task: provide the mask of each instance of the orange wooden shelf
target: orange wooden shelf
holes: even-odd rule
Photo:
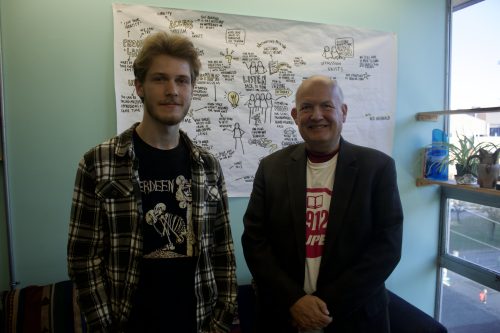
[[[500,105],[495,107],[477,108],[468,109],[450,110],[437,111],[425,112],[421,112],[416,114],[416,119],[419,121],[437,121],[439,115],[445,115],[468,114],[485,113],[500,112]]]
[[[435,180],[423,178],[417,178],[416,183],[417,187],[424,186],[433,185],[437,185],[462,189],[467,191],[483,193],[493,195],[500,196],[500,190],[484,188],[479,187],[479,185],[475,184],[471,185],[467,185],[457,184],[454,180],[442,181]]]

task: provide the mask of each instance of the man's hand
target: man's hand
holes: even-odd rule
[[[290,309],[290,310],[294,324],[300,329],[305,330],[317,330],[325,327],[333,320],[329,312],[326,303],[316,296],[310,295],[305,295],[296,302]]]

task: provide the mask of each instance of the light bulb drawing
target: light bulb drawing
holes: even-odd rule
[[[239,94],[237,92],[233,91],[232,91],[227,94],[228,100],[233,108],[237,107],[239,102]]]
[[[221,52],[220,51],[220,55],[224,56],[228,64],[228,66],[231,66],[231,62],[234,60],[239,60],[239,58],[233,56],[234,50],[229,51],[227,47],[225,53]]]

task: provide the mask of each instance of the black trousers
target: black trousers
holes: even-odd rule
[[[367,313],[364,308],[347,316],[337,317],[333,313],[333,320],[330,325],[324,329],[324,333],[390,333],[389,313],[387,307],[383,307],[375,313]],[[255,333],[296,333],[299,331],[291,325],[291,317],[286,313],[278,314],[274,311],[268,311],[257,308],[257,313]]]

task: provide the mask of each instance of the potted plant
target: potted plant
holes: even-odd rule
[[[476,144],[474,136],[468,137],[464,135],[457,134],[457,143],[447,143],[448,151],[448,164],[455,165],[456,169],[456,176],[463,176],[466,174],[470,174],[477,175],[477,161],[472,161],[468,164],[469,157],[477,154],[480,148],[481,148],[486,144],[482,143]]]
[[[456,173],[455,178],[458,183],[466,184],[469,183],[475,183],[476,181],[475,177],[477,177],[479,160],[471,157],[476,156],[482,151],[489,151],[497,149],[496,145],[490,142],[482,142],[476,143],[475,136],[469,136],[457,134],[457,139],[455,143],[445,143],[445,145],[448,149],[448,156],[443,162],[444,164],[455,165],[456,169]]]

